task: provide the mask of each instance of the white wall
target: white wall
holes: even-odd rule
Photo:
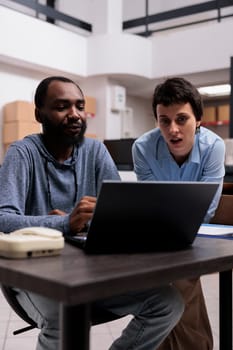
[[[153,115],[152,109],[151,100],[140,98],[136,98],[131,96],[127,96],[126,104],[127,106],[132,108],[133,110],[133,128],[132,137],[135,138],[147,131],[153,128],[156,124],[155,119]]]
[[[149,15],[167,11],[175,9],[182,7],[188,6],[201,3],[202,2],[206,2],[206,0],[171,0],[173,1],[165,0],[149,0],[148,3],[148,11]],[[124,0],[123,3],[123,9],[124,19],[125,21],[141,17],[146,14],[145,11],[145,0]]]
[[[85,38],[66,30],[40,20],[0,6],[0,32],[2,36],[0,42],[0,56],[7,62],[11,61],[20,62],[26,66],[33,67],[37,70],[48,71],[61,71],[66,74],[87,75],[87,51],[86,47],[87,43]],[[6,33],[5,37],[2,33]]]
[[[230,57],[233,56],[233,40],[231,40],[231,33],[233,33],[233,21],[232,18],[219,23],[212,22],[204,23],[200,26],[186,27],[175,31],[163,32],[152,37],[152,58],[153,62],[152,67],[152,77],[158,77],[179,74],[186,74],[218,70],[230,67]]]
[[[96,35],[88,38],[88,46],[87,61],[88,59],[87,69],[89,75],[102,74],[130,74],[149,78],[152,77],[152,60],[151,62],[152,54],[152,46],[150,41],[142,37],[130,34],[114,34],[110,35],[104,34],[106,35]]]

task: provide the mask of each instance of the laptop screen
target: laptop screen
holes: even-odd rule
[[[192,244],[202,223],[206,213],[219,185],[218,183],[195,182],[151,182],[139,181],[135,182],[113,181],[104,181],[98,198],[94,214],[90,224],[85,245],[85,250],[90,253],[97,253],[132,252],[180,249],[184,248]]]
[[[191,246],[219,185],[218,183],[196,182],[173,182],[119,181],[104,181],[99,195],[97,201],[94,213],[85,239],[78,239],[78,242],[75,237],[67,237],[67,241],[82,247],[88,253],[128,253],[152,251],[159,251],[163,250],[167,251],[187,248]]]

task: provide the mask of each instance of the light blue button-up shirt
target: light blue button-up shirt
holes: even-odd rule
[[[193,148],[187,160],[180,166],[176,162],[170,153],[167,145],[163,137],[159,128],[152,129],[144,134],[135,141],[133,145],[132,152],[134,164],[134,170],[138,180],[149,181],[192,181],[215,182],[219,182],[220,185],[204,219],[204,222],[209,222],[215,211],[219,202],[222,190],[223,180],[225,173],[224,161],[225,159],[225,145],[223,139],[207,128],[200,127],[200,131],[196,134]]]

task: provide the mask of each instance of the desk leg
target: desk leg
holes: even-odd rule
[[[71,350],[76,349],[89,350],[89,343],[90,321],[90,310],[89,305],[67,305],[61,304],[60,309],[60,325],[61,333],[60,350]]]
[[[219,333],[220,331],[219,340],[219,350],[232,350],[232,270],[220,272],[219,277]]]

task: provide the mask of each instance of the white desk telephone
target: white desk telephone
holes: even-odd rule
[[[17,258],[34,257],[55,255],[59,254],[64,246],[64,238],[62,232],[57,230],[45,227],[27,227],[14,231],[8,234],[0,233],[0,255],[4,257],[11,258]]]

